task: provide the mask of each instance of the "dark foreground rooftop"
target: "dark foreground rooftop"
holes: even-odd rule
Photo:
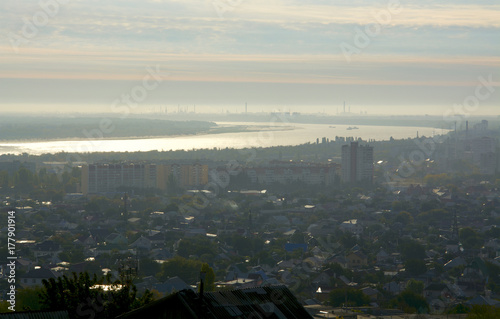
[[[215,318],[219,319],[228,318],[234,319],[239,318],[262,318],[275,319],[302,318],[306,319],[312,317],[297,300],[290,290],[284,286],[277,286],[273,287],[261,287],[227,291],[209,292],[204,293],[203,296],[190,290],[183,290],[151,303],[143,307],[117,317],[121,319],[130,318],[201,318],[210,319]]]

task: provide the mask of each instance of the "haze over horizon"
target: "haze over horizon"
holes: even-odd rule
[[[196,107],[198,112],[242,112],[247,102],[249,112],[271,111],[277,109],[308,113],[323,112],[333,115],[342,110],[344,100],[353,113],[384,114],[428,114],[435,115],[459,113],[461,105],[470,97],[477,97],[477,87],[482,85],[478,107],[460,111],[472,115],[499,115],[500,27],[500,5],[493,1],[476,1],[473,5],[466,1],[325,1],[321,0],[295,1],[158,0],[144,1],[41,1],[29,0],[12,2],[0,0],[0,112],[113,112],[118,109],[114,102],[143,84],[143,79],[154,70],[161,79],[157,86],[151,81],[146,97],[130,111],[139,113],[157,106],[175,111],[177,105]]]

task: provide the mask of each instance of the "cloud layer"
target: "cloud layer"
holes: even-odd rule
[[[205,82],[228,83],[262,83],[346,86],[355,86],[364,92],[373,86],[395,92],[391,98],[410,105],[409,95],[398,94],[396,88],[401,86],[419,93],[427,87],[454,87],[457,98],[463,88],[474,88],[480,75],[498,74],[499,66],[500,5],[493,1],[476,1],[473,5],[468,1],[337,1],[315,0],[289,1],[236,0],[104,1],[89,0],[85,1],[15,1],[0,0],[0,79],[12,86],[22,86],[10,92],[0,87],[0,105],[23,102],[24,97],[13,93],[45,80],[68,80],[67,85],[82,85],[78,80],[135,81],[142,77],[146,66],[159,64],[169,75],[169,80],[192,83],[194,88]],[[57,93],[48,89],[50,93],[38,96],[42,103],[61,102]],[[321,93],[316,104],[326,104],[331,97]],[[98,90],[94,92],[105,103],[104,93]],[[271,103],[279,102],[280,96],[273,96]],[[206,103],[224,103],[220,98]],[[245,95],[245,87],[240,85],[241,95]],[[284,95],[281,102],[288,103]]]

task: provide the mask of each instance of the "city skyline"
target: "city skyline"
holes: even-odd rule
[[[222,108],[243,110],[246,102],[250,112],[269,111],[288,108],[300,112],[323,112],[334,115],[345,100],[354,111],[372,114],[428,114],[437,115],[463,112],[472,115],[498,115],[498,92],[500,7],[492,1],[479,1],[472,4],[465,1],[378,1],[363,1],[326,3],[320,0],[283,2],[279,1],[142,1],[72,2],[52,0],[38,2],[29,0],[15,3],[0,0],[0,35],[0,96],[0,112],[35,112],[39,111],[68,112],[113,112],[113,101],[128,94],[148,76],[158,83],[148,82],[147,95],[135,104],[135,112],[155,106],[197,105],[198,112],[218,112]],[[455,106],[466,103],[469,97],[477,97],[480,85],[478,105],[465,111]]]

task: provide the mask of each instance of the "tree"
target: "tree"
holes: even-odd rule
[[[417,242],[412,240],[406,240],[401,243],[400,248],[401,253],[403,258],[406,259],[420,259],[422,260],[426,258],[425,250],[424,246],[423,246]]]
[[[201,268],[201,273],[205,273],[204,290],[207,291],[214,291],[215,289],[215,273],[212,267],[211,267],[206,263],[204,263]]]
[[[408,313],[429,313],[429,306],[427,302],[423,296],[414,293],[410,291],[404,291],[396,298],[391,301],[391,306],[399,308]]]
[[[469,307],[465,306],[465,305],[461,303],[451,309],[446,313],[451,314],[465,314],[470,312],[470,311]]]
[[[413,223],[413,218],[409,212],[403,211],[397,215],[395,222],[399,222],[405,226],[410,224]]]
[[[179,183],[173,174],[170,174],[167,179],[167,194],[173,195],[178,193],[180,189],[179,184]]]
[[[460,241],[462,242],[464,248],[467,249],[476,249],[481,247],[483,243],[483,241],[480,237],[475,230],[469,227],[465,227],[465,228],[460,229],[459,234]]]
[[[416,280],[414,279],[410,279],[408,282],[405,290],[412,292],[418,295],[423,295],[424,287],[424,283],[421,281]]]
[[[171,277],[177,276],[184,280],[187,284],[193,284],[197,282],[199,278],[200,270],[203,263],[200,261],[195,260],[191,260],[178,256],[177,256],[162,264],[161,270],[158,276],[159,281],[163,281]]]
[[[28,288],[19,289],[16,294],[16,311],[35,311],[41,309],[41,304],[39,299],[39,295],[42,291],[42,288],[38,287]]]
[[[471,310],[467,317],[467,319],[495,319],[500,318],[500,308],[486,305],[474,305]]]
[[[81,247],[76,246],[70,247],[72,246],[66,246],[63,252],[59,253],[58,257],[62,260],[67,262],[74,263],[82,262],[85,258],[85,254],[83,248]]]
[[[7,171],[0,171],[0,188],[6,190],[9,186],[9,175]]]
[[[359,290],[351,288],[345,288],[343,289],[335,289],[330,292],[330,305],[334,307],[338,307],[343,305],[348,306],[359,306],[368,305],[370,301],[368,296],[365,295]]]
[[[177,253],[180,257],[188,258],[193,255],[199,256],[208,254],[209,256],[214,257],[217,255],[217,245],[211,241],[205,239],[207,237],[198,236],[190,238],[184,238],[180,241]]]
[[[30,192],[33,189],[35,182],[34,174],[31,171],[24,167],[22,167],[14,174],[13,181],[14,179],[14,184],[19,191],[26,193]]]
[[[88,273],[73,274],[71,277],[63,276],[56,279],[42,280],[43,289],[39,296],[42,309],[55,311],[56,310],[66,310],[71,318],[91,317],[94,318],[113,318],[121,314],[142,306],[152,301],[153,297],[151,293],[147,290],[141,297],[137,297],[137,289],[131,282],[111,281],[109,275],[105,280],[102,278],[98,280],[96,276],[91,279]],[[94,287],[105,284],[110,288],[105,290]]]
[[[157,262],[151,258],[147,257],[145,257],[139,260],[139,267],[141,275],[148,276],[154,276],[158,274],[161,270],[161,265]]]
[[[427,271],[426,262],[420,259],[416,259],[412,258],[414,259],[408,259],[405,264],[405,268],[408,273],[414,276],[417,276],[422,274],[426,272]]]
[[[239,255],[246,256],[250,256],[256,253],[261,251],[264,247],[264,240],[259,237],[251,237],[253,238],[244,237],[240,235],[235,234],[226,240],[226,242],[232,245]]]

